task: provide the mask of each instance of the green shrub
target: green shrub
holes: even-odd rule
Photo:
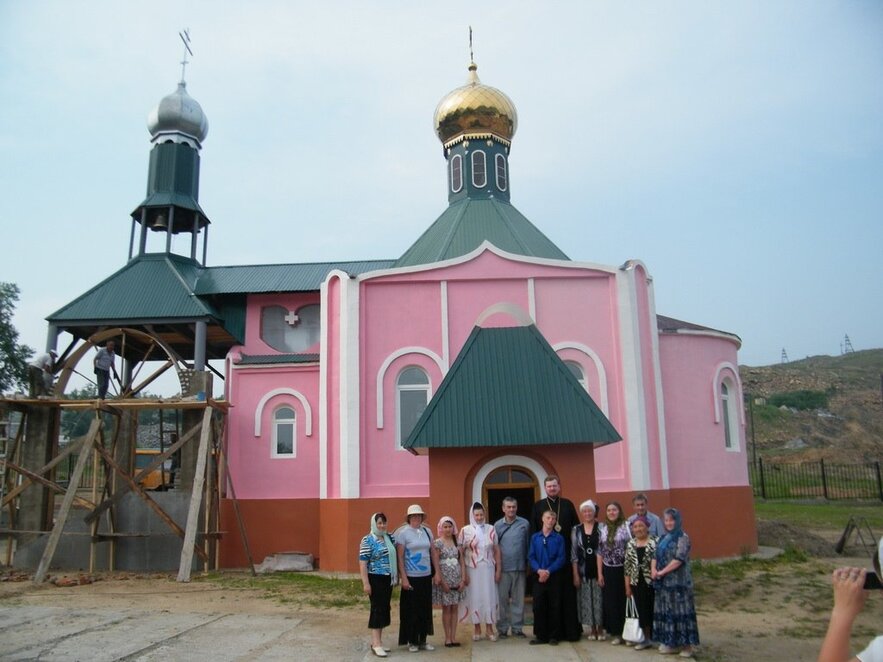
[[[767,403],[775,407],[785,406],[794,408],[800,410],[809,410],[823,408],[827,406],[828,402],[828,394],[823,391],[801,390],[775,394],[767,398]]]

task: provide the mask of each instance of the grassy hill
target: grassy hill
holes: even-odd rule
[[[836,356],[817,356],[787,363],[760,367],[740,366],[740,373],[745,393],[753,402],[754,437],[757,445],[757,455],[766,459],[789,460],[819,460],[847,463],[883,460],[883,396],[881,392],[881,376],[883,372],[883,349],[873,349]],[[751,430],[749,422],[748,436],[750,449]]]

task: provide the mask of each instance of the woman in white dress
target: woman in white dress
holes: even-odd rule
[[[462,528],[458,537],[459,543],[464,553],[469,585],[465,603],[468,611],[462,620],[470,617],[474,626],[473,641],[479,641],[482,635],[481,624],[485,625],[487,638],[492,641],[496,641],[495,624],[498,618],[499,607],[497,585],[501,576],[501,563],[500,552],[494,527],[486,522],[485,509],[481,503],[475,502],[472,507],[469,525]]]

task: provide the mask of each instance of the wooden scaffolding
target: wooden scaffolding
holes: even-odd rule
[[[0,399],[0,410],[20,412],[21,418],[17,433],[8,439],[0,455],[0,508],[7,512],[7,526],[0,530],[0,536],[6,535],[6,565],[11,565],[13,558],[13,541],[16,537],[46,534],[45,530],[26,530],[17,526],[21,495],[28,489],[45,489],[49,493],[50,512],[54,511],[52,498],[57,495],[63,496],[34,576],[34,583],[44,582],[62,535],[90,535],[89,572],[94,571],[100,544],[109,544],[107,569],[114,570],[116,540],[125,537],[147,537],[150,532],[124,532],[115,530],[114,504],[131,491],[183,542],[177,580],[187,583],[190,579],[194,554],[202,562],[204,571],[218,568],[220,499],[224,495],[231,497],[240,532],[253,574],[254,568],[231,478],[226,468],[225,426],[227,403],[219,400],[169,399],[72,400],[66,399]],[[116,455],[125,416],[152,409],[194,410],[203,412],[200,420],[139,470],[128,470],[135,462],[122,463]],[[20,460],[27,418],[48,409],[59,411],[68,409],[83,410],[93,416],[87,434],[61,448],[46,438],[53,458],[36,471],[24,467]],[[184,529],[170,516],[142,484],[146,477],[159,469],[187,444],[198,444],[186,523]],[[84,520],[90,527],[90,534],[70,533],[63,531],[74,507],[85,510]],[[56,471],[65,460],[70,464],[75,453],[76,459],[64,485],[56,480]],[[84,472],[91,462],[91,485],[80,485]],[[104,418],[113,421],[107,431]],[[134,425],[128,430],[134,434]]]

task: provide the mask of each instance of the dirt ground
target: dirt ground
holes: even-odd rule
[[[814,660],[826,627],[831,601],[829,582],[830,570],[841,564],[867,565],[864,558],[811,559],[792,563],[778,563],[759,569],[753,566],[743,573],[729,568],[717,575],[715,569],[703,567],[697,574],[697,606],[702,647],[699,659],[755,662],[759,660]],[[13,581],[24,577],[5,575],[10,581],[0,582],[0,605],[45,606],[74,605],[79,609],[107,608],[122,611],[133,609],[174,613],[275,615],[300,618],[319,634],[327,630],[327,640],[352,649],[353,643],[366,636],[367,605],[327,608],[305,606],[285,595],[258,587],[233,587],[229,581],[231,575],[225,573],[222,579],[211,578],[180,585],[167,575],[109,574],[97,577],[92,584],[61,587],[50,584],[35,586],[29,581]],[[870,597],[854,631],[853,644],[857,651],[883,628],[883,595]],[[468,640],[468,628],[462,627],[461,640]],[[334,659],[334,644],[329,643],[329,659]],[[232,576],[248,581],[247,572]],[[585,659],[606,659],[590,653]],[[440,617],[436,614],[436,628],[440,631]]]

